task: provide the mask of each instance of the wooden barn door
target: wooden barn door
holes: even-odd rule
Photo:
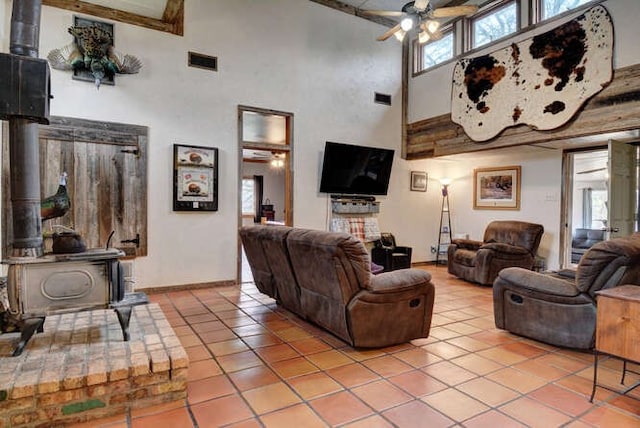
[[[80,234],[89,248],[104,248],[112,232],[110,246],[122,249],[129,256],[143,256],[147,254],[147,200],[146,159],[147,127],[56,117],[52,117],[50,125],[40,127],[40,159],[41,199],[54,194],[57,190],[61,173],[67,172],[67,188],[71,201],[71,208],[64,216],[42,222],[45,238],[45,252],[51,250],[51,240],[46,237],[58,229],[54,225],[62,225],[73,229]],[[3,248],[5,255],[9,254],[12,232],[10,201],[7,132],[2,132],[5,136],[3,144]]]

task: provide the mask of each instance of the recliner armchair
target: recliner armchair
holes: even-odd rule
[[[411,264],[412,248],[405,246],[397,246],[394,235],[390,233],[381,233],[381,238],[374,243],[375,246],[372,249],[372,255],[371,255],[373,263],[383,266],[385,272],[401,269],[411,268]]]
[[[484,285],[492,285],[499,271],[507,267],[521,267],[527,269],[533,269],[535,257],[544,229],[542,225],[518,221],[492,221],[485,230],[483,241],[478,241],[466,239],[454,239],[448,248],[448,272],[462,279]]]
[[[496,327],[552,345],[582,349],[588,349],[594,346],[596,315],[597,291],[625,284],[633,284],[640,285],[640,232],[630,236],[599,242],[589,249],[580,260],[577,269],[538,273],[519,268],[508,268],[501,271],[493,286],[494,314]]]

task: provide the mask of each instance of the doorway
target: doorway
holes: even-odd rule
[[[637,147],[632,143],[609,140],[607,145],[583,149],[564,151],[563,158],[564,183],[562,213],[563,223],[561,242],[562,247],[560,265],[563,268],[577,265],[582,254],[599,241],[621,236],[626,236],[638,230],[637,219],[638,195],[638,164]]]
[[[293,113],[245,106],[238,106],[239,186],[239,225],[244,226],[260,223],[271,225],[293,225]],[[238,238],[238,264],[237,277],[240,282],[252,281],[251,272],[245,257],[241,243]]]

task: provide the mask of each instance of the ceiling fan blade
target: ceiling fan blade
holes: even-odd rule
[[[391,28],[387,31],[381,36],[376,39],[379,41],[384,41],[386,40],[399,30],[401,29],[401,28],[400,24],[397,24],[397,25]]]
[[[415,0],[413,8],[418,11],[424,11],[427,7],[429,3],[429,0]]]
[[[436,9],[429,14],[433,18],[440,18],[460,16],[467,15],[471,15],[478,11],[478,6],[468,5],[464,5],[462,6],[444,7]]]
[[[405,13],[401,11],[375,10],[361,10],[359,11],[363,14],[371,15],[384,16],[403,16]]]
[[[438,24],[437,21],[434,21],[428,20],[423,22],[422,22],[420,26],[422,30],[428,34],[428,40],[440,40],[443,36],[442,32],[440,30],[438,25],[432,30],[433,27],[429,26],[431,22]]]
[[[587,174],[607,170],[607,168],[598,168],[594,169],[577,172],[577,174]]]

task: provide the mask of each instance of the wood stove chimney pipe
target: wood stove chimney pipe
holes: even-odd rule
[[[9,135],[10,141],[10,177],[13,223],[13,250],[12,257],[40,257],[43,253],[43,245],[40,206],[40,164],[39,160],[38,123],[30,119],[19,117],[11,117],[9,121],[10,129]],[[11,54],[38,58],[41,9],[41,0],[14,0],[11,19],[10,50]]]

